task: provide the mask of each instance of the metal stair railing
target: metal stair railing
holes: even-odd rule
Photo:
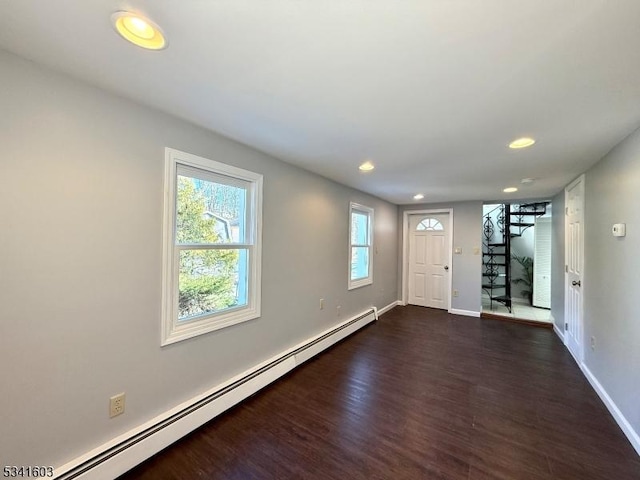
[[[484,236],[483,247],[483,263],[484,267],[482,287],[488,294],[490,299],[490,307],[493,308],[493,302],[496,301],[505,305],[511,312],[510,243],[510,205],[502,204],[484,214],[483,231]],[[493,217],[496,217],[497,229],[493,221]],[[503,290],[503,294],[498,294],[497,290]],[[500,279],[504,279],[504,284],[500,283]],[[495,237],[499,233],[498,242]]]

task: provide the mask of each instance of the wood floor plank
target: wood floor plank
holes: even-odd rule
[[[357,333],[122,476],[120,480],[209,478],[222,480],[249,479],[337,479],[341,480],[378,479],[514,480],[591,479],[640,479],[640,462],[636,453],[553,331],[523,325],[451,315],[439,310],[409,306],[397,307]]]

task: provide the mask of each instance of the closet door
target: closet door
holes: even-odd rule
[[[541,217],[536,220],[534,230],[534,263],[533,306],[543,308],[550,308],[551,292],[551,217]]]

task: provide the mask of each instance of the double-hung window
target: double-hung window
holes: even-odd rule
[[[348,288],[353,289],[373,283],[372,261],[373,225],[374,212],[372,208],[351,202],[350,204],[349,255],[349,267]]]
[[[260,316],[260,283],[262,176],[258,174],[186,153],[166,148],[165,177],[163,297],[163,345],[169,344]]]

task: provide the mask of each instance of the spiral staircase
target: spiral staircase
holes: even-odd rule
[[[549,202],[534,202],[521,204],[500,204],[483,215],[483,276],[482,287],[489,297],[491,310],[494,302],[504,305],[511,314],[512,308],[511,283],[511,240],[516,237],[520,237],[526,229],[535,225],[535,218],[546,214]]]

